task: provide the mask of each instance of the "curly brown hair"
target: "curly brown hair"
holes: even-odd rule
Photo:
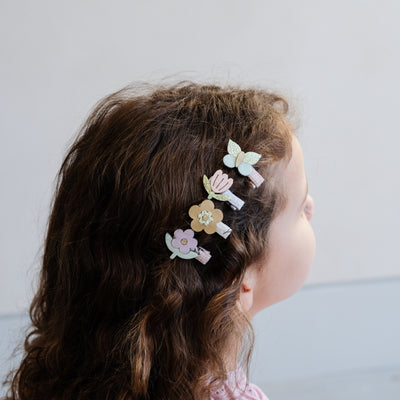
[[[232,351],[232,343],[242,343],[236,359],[248,370],[254,339],[250,319],[236,307],[244,271],[268,252],[268,232],[271,221],[286,203],[275,168],[279,161],[290,160],[293,128],[288,121],[288,103],[283,97],[265,90],[182,82],[168,86],[129,86],[102,99],[92,112],[69,149],[58,173],[43,255],[39,286],[30,307],[31,327],[24,342],[24,356],[18,368],[10,372],[4,384],[10,384],[6,399],[20,400],[147,399],[167,400],[204,399],[218,382],[227,378],[226,355]],[[262,157],[255,167],[266,180],[257,190],[249,186],[249,179],[230,169],[225,171],[235,179],[231,191],[246,202],[240,211],[234,211],[223,202],[214,202],[224,213],[224,221],[233,231],[226,240],[217,235],[197,234],[199,244],[211,252],[212,258],[205,266],[195,260],[171,259],[164,237],[165,233],[189,226],[188,207],[205,199],[202,175],[211,176],[216,170],[224,168],[222,161],[230,138],[246,150],[260,153]]]

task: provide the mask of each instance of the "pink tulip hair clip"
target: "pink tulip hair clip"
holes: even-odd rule
[[[208,200],[214,198],[220,201],[228,201],[232,209],[236,210],[240,210],[245,202],[239,198],[229,190],[233,183],[233,179],[227,177],[229,176],[221,171],[223,170],[217,170],[209,180],[205,174],[203,177],[203,184],[208,194]]]
[[[264,179],[252,166],[258,162],[262,155],[254,152],[243,152],[240,146],[236,143],[230,139],[228,143],[228,154],[224,156],[223,161],[226,166],[230,168],[234,168],[236,167],[241,175],[246,176],[251,180],[251,183],[254,188],[258,187],[263,183]]]

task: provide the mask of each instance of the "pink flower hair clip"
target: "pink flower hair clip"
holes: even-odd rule
[[[252,166],[258,162],[262,155],[254,152],[243,152],[240,146],[236,143],[230,139],[228,143],[228,154],[224,156],[223,161],[226,166],[230,168],[234,168],[236,167],[241,175],[246,176],[251,180],[251,185],[255,188],[259,187],[264,181],[264,179]]]
[[[165,236],[165,239],[167,246],[172,253],[170,257],[172,260],[177,256],[183,259],[190,259],[195,258],[203,264],[207,263],[211,257],[210,252],[198,246],[198,242],[194,237],[194,233],[192,229],[186,229],[184,232],[181,228],[174,231],[174,238],[167,232]]]
[[[233,183],[233,179],[227,177],[229,176],[221,171],[223,170],[217,170],[209,180],[205,174],[203,177],[203,184],[208,194],[208,199],[214,198],[220,201],[228,201],[231,207],[235,210],[240,210],[245,202],[239,198],[235,195],[229,190]]]

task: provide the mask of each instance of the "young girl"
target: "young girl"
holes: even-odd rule
[[[88,118],[61,166],[47,232],[39,287],[30,307],[32,328],[26,340],[24,357],[18,369],[10,373],[7,382],[10,386],[7,399],[35,400],[134,399],[180,400],[185,399],[268,399],[260,389],[246,380],[253,344],[252,317],[261,310],[292,295],[302,286],[308,274],[315,253],[315,239],[310,223],[314,203],[308,193],[301,148],[287,117],[288,105],[285,99],[267,91],[182,83],[171,87],[143,88],[128,87],[103,99]]]

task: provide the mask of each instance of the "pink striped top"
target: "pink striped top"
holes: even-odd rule
[[[244,372],[242,368],[238,367],[237,371],[232,371],[228,372],[227,378],[218,389],[212,390],[210,400],[269,400],[259,387],[249,382],[248,381]]]

